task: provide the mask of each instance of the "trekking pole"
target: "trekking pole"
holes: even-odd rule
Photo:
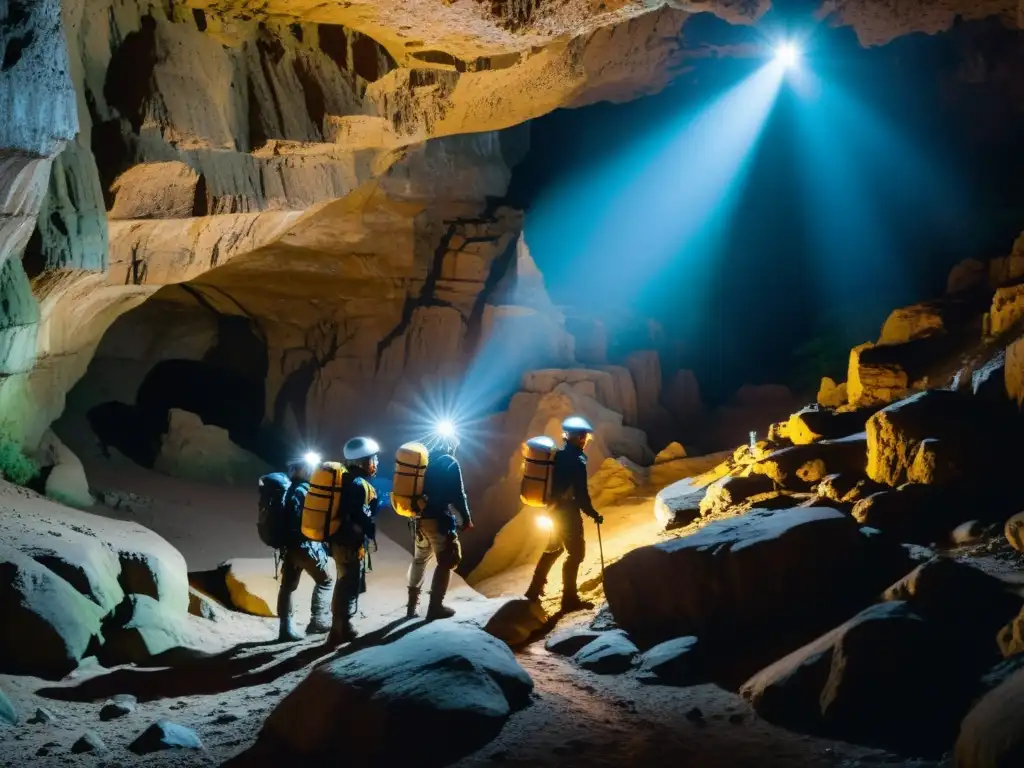
[[[596,522],[597,528],[598,539],[599,545],[599,550],[601,566],[602,578],[602,585],[604,584],[605,574],[605,566],[603,552],[603,547],[601,535],[601,524]]]

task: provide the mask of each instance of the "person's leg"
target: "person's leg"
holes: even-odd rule
[[[430,600],[427,616],[427,620],[449,618],[456,613],[452,608],[442,605],[450,584],[452,571],[461,563],[461,546],[456,532],[436,524],[428,530],[427,535],[436,558],[436,566],[432,578]]]
[[[279,619],[279,640],[291,642],[299,640],[303,637],[297,633],[292,616],[293,608],[293,596],[299,582],[302,571],[293,552],[285,550],[282,562],[280,582],[276,608]]]
[[[311,617],[305,634],[323,634],[329,631],[331,623],[329,614],[331,598],[334,587],[334,578],[331,571],[330,558],[326,545],[316,542],[307,542],[300,547],[296,562],[315,582],[311,602]]]
[[[332,623],[328,642],[335,645],[354,640],[358,635],[351,623],[355,613],[355,607],[358,596],[358,569],[359,563],[358,552],[334,543],[330,549],[336,566],[337,576],[332,602]]]
[[[413,559],[408,571],[408,594],[407,617],[411,618],[417,615],[416,611],[427,565],[434,556],[434,552],[430,541],[423,532],[422,523],[431,521],[418,520],[415,524],[414,549]]]
[[[525,594],[527,599],[533,601],[539,600],[543,593],[549,573],[554,564],[562,553],[564,548],[563,539],[563,530],[561,525],[556,524],[549,534],[547,548],[538,561],[530,584]]]
[[[585,555],[585,542],[582,517],[578,512],[565,516],[565,544],[567,552],[567,556],[563,566],[562,611],[571,611],[592,608],[593,604],[579,598],[577,587],[578,572]]]

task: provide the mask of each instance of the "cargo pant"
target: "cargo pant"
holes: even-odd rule
[[[452,571],[461,563],[461,545],[453,526],[444,521],[428,518],[419,518],[415,522],[414,556],[408,571],[408,586],[412,589],[420,589],[424,580],[426,568],[431,559],[436,559],[437,564],[432,578],[431,587],[432,600],[436,594],[440,600],[446,594]]]
[[[331,553],[335,563],[337,572],[337,583],[335,587],[332,602],[333,629],[349,627],[358,610],[358,600],[362,578],[363,549],[334,542],[331,546]]]
[[[577,586],[578,571],[585,555],[585,541],[582,514],[575,510],[560,510],[556,508],[550,514],[553,524],[549,537],[548,545],[537,564],[532,581],[525,595],[531,599],[538,599],[543,593],[549,572],[563,550],[567,553],[563,566],[563,583],[562,600],[571,599],[578,597]]]
[[[328,599],[334,587],[334,580],[329,568],[327,549],[324,545],[316,542],[305,542],[301,545],[290,547],[284,550],[281,570],[281,577],[277,605],[277,614],[283,619],[291,615],[293,608],[293,596],[303,573],[308,574],[315,584],[312,596],[310,626],[326,632]]]

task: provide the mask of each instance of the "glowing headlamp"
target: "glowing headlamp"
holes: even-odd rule
[[[305,454],[303,458],[306,465],[310,467],[317,467],[321,462],[321,455],[315,452],[310,451]]]
[[[785,43],[775,49],[775,58],[784,68],[793,68],[798,62],[801,55],[800,49],[794,43]]]
[[[456,430],[454,423],[450,420],[446,419],[438,422],[435,428],[436,433],[441,437],[448,438],[455,436]]]

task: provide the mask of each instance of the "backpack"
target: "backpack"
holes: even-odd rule
[[[310,540],[321,542],[326,541],[337,532],[341,524],[341,505],[343,486],[347,472],[345,467],[338,462],[323,462],[313,472],[303,504],[301,515],[301,534]]]
[[[416,518],[421,512],[426,471],[429,459],[428,449],[421,444],[413,442],[404,444],[397,451],[395,461],[395,469],[391,494],[391,504],[396,513],[403,517]]]
[[[259,493],[257,529],[259,537],[264,544],[276,550],[284,547],[287,543],[288,534],[285,507],[285,499],[291,483],[286,474],[278,472],[262,476],[258,481]]]
[[[546,436],[539,436],[526,441],[522,447],[522,453],[524,458],[521,483],[521,503],[531,507],[545,507],[551,502],[555,457],[558,451],[554,441]]]

